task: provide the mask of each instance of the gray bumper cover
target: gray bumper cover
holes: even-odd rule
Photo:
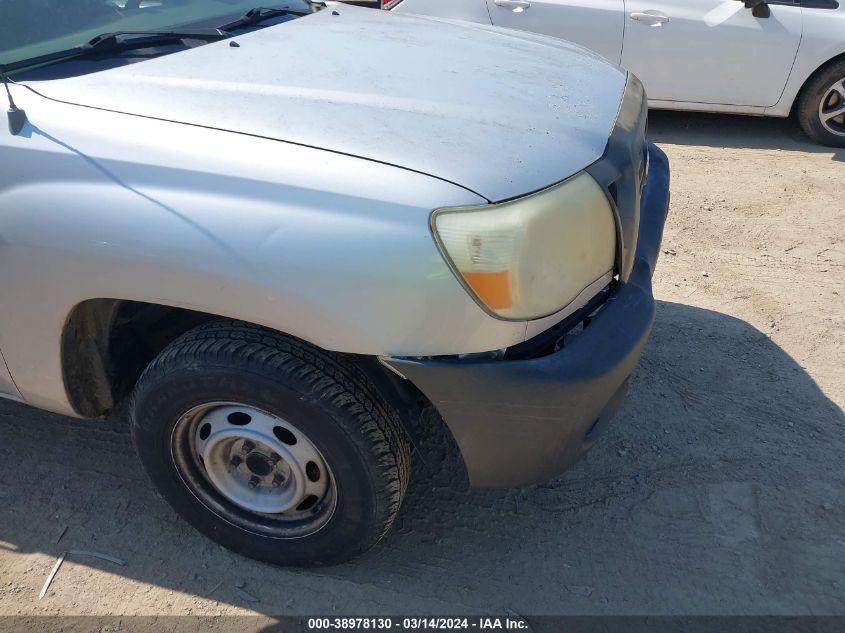
[[[617,410],[627,390],[628,382],[649,337],[655,311],[651,280],[659,252],[669,201],[669,165],[665,154],[654,146],[649,146],[650,170],[641,201],[636,255],[629,278],[608,299],[587,328],[558,352],[527,360],[387,359],[387,363],[415,384],[436,407],[450,429],[460,449],[473,487],[506,487],[542,482],[564,471],[584,454]]]

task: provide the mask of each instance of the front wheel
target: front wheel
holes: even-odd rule
[[[399,508],[409,476],[409,444],[398,421],[363,374],[343,357],[317,349],[300,341],[238,322],[217,322],[200,327],[176,340],[145,370],[132,397],[131,414],[133,440],[147,472],[170,505],[194,527],[227,548],[253,558],[281,565],[333,564],[347,560],[371,548],[388,530]]]
[[[845,147],[845,60],[830,65],[819,73],[806,86],[799,101],[797,112],[800,123],[806,134],[818,143],[835,147]]]

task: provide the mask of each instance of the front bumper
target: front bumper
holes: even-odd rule
[[[583,331],[555,353],[523,360],[385,359],[386,363],[414,383],[433,403],[449,427],[461,451],[472,487],[508,487],[542,482],[564,471],[583,455],[616,412],[626,392],[630,378],[650,334],[655,312],[651,280],[658,257],[669,201],[669,163],[663,151],[649,145],[650,170],[641,201],[637,247],[630,276],[608,299]]]

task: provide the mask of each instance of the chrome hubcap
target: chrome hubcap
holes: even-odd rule
[[[234,403],[213,403],[192,409],[182,416],[175,426],[174,441],[181,437],[187,440],[187,451],[201,477],[195,478],[210,484],[214,491],[239,509],[258,514],[273,525],[290,525],[295,522],[325,523],[331,515],[336,492],[332,474],[320,452],[304,433],[283,419],[250,406]],[[244,523],[239,511],[234,508],[226,513],[233,522]],[[203,488],[195,483],[191,488]]]
[[[845,136],[845,78],[838,81],[828,89],[820,103],[819,112],[820,119],[822,124],[825,129],[834,134],[840,136]]]

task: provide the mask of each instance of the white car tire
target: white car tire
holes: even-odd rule
[[[836,147],[845,147],[845,60],[830,63],[819,71],[806,85],[797,103],[797,115],[802,128],[809,137],[820,144]]]

